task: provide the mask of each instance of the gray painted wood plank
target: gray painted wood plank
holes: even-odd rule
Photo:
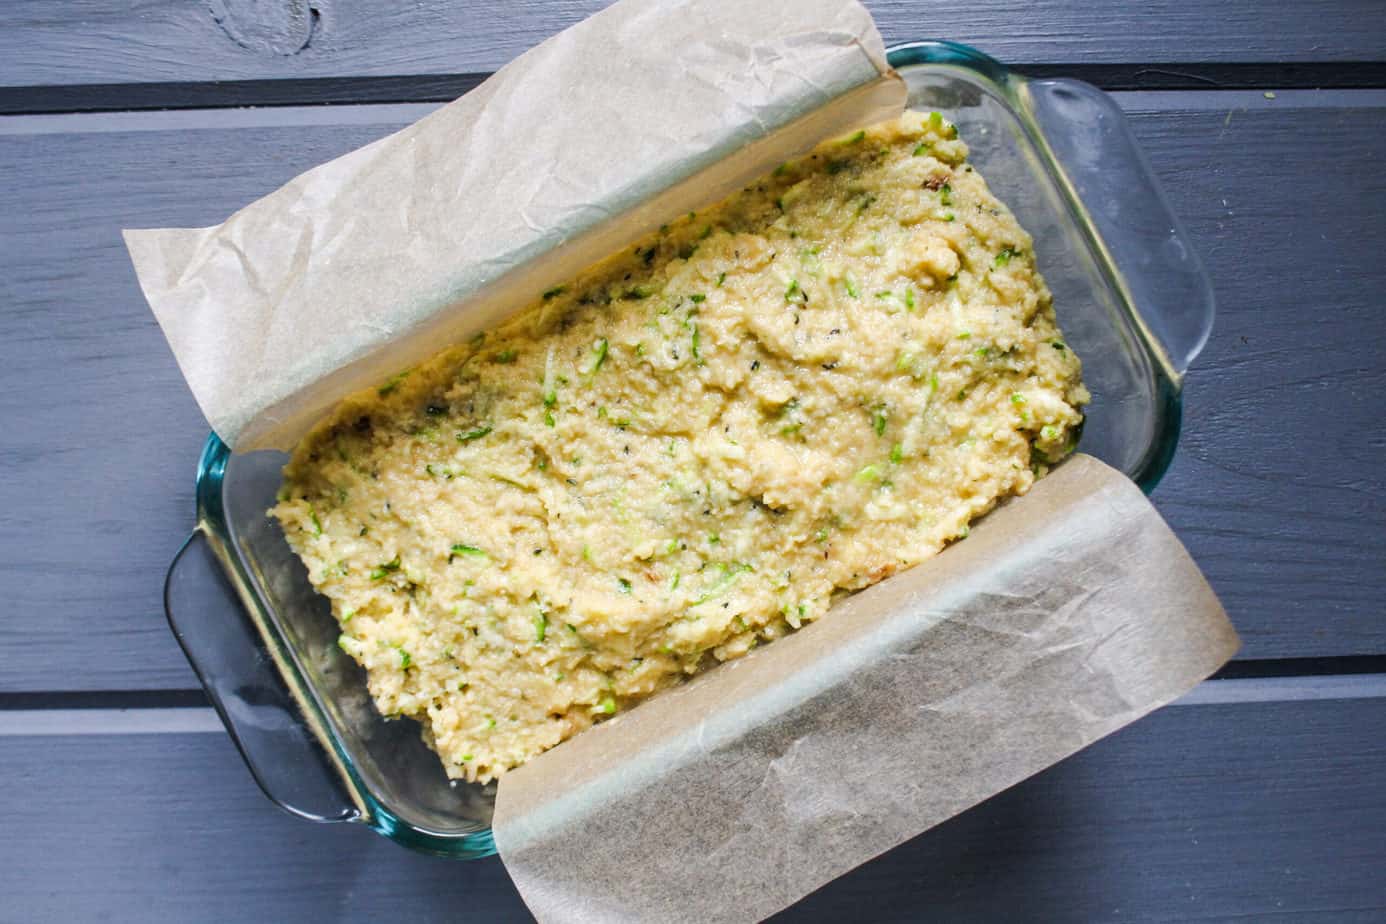
[[[309,166],[379,136],[425,107],[335,107],[328,109],[39,117],[0,120],[0,375],[0,546],[0,586],[11,606],[0,626],[0,691],[187,688],[196,685],[163,622],[159,595],[163,570],[192,522],[192,475],[206,428],[138,290],[117,233],[121,226],[210,224]],[[1210,347],[1190,378],[1184,446],[1156,499],[1210,577],[1246,640],[1243,658],[1386,654],[1386,509],[1380,464],[1386,439],[1375,401],[1386,374],[1378,348],[1386,335],[1380,292],[1386,291],[1386,171],[1381,170],[1386,98],[1372,91],[1325,94],[1140,94],[1124,96],[1136,128],[1216,278],[1221,313]]]
[[[1386,632],[1386,420],[1376,403],[1385,388],[1386,266],[1376,252],[1386,241],[1386,110],[1303,110],[1291,119],[1305,146],[1332,154],[1314,163],[1290,153],[1282,119],[1271,114],[1278,100],[1254,111],[1136,112],[1132,121],[1180,215],[1186,220],[1214,280],[1219,309],[1213,336],[1186,381],[1185,428],[1174,464],[1153,498],[1201,565],[1247,640],[1244,657],[1383,652]]]
[[[1032,920],[1224,921],[1228,920],[1379,921],[1386,913],[1380,861],[1386,850],[1386,700],[1371,699],[1204,706],[1164,710],[837,880],[775,919],[786,922],[856,920],[867,907],[872,921],[1014,921],[1019,908]],[[19,835],[0,839],[0,867],[8,872],[3,920],[48,921],[526,920],[526,915],[499,861],[456,862],[418,856],[354,826],[316,826],[282,814],[259,795],[225,736],[218,733],[5,737],[8,830]]]
[[[0,6],[0,85],[15,86],[469,73],[492,71],[522,51],[606,5],[606,0],[422,0],[402,4],[377,0],[218,0],[208,3],[154,0],[134,5],[113,0],[13,0]],[[1214,11],[1198,0],[1079,4],[1058,0],[979,0],[921,5],[913,0],[866,0],[889,43],[939,37],[970,43],[1008,63],[1213,62],[1386,61],[1386,23],[1373,0],[1224,0]]]

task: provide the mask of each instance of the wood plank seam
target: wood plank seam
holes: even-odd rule
[[[221,733],[224,727],[210,706],[180,706],[167,707],[121,708],[0,708],[0,737],[62,735],[199,733]],[[1176,707],[1333,700],[1386,699],[1386,673],[1304,677],[1262,678],[1205,681],[1184,697],[1169,705]]]
[[[1231,680],[1295,681],[1285,689],[1301,689],[1304,683],[1315,683],[1326,677],[1316,689],[1358,689],[1360,677],[1368,689],[1374,689],[1379,678],[1386,678],[1386,655],[1368,655],[1294,659],[1257,659],[1230,662],[1203,686]],[[205,692],[200,688],[193,689],[0,692],[0,712],[87,711],[119,712],[144,710],[209,708]],[[1276,687],[1253,684],[1220,685],[1220,690],[1255,690],[1258,697],[1273,699],[1281,696]]]
[[[468,92],[490,75],[484,72],[392,76],[20,86],[0,87],[0,115],[70,113],[257,106],[336,105],[449,101]],[[1266,89],[1364,89],[1386,87],[1386,62],[1361,61],[1290,64],[1252,63],[1199,64],[1179,63],[1084,64],[1038,63],[1017,67],[1019,72],[1036,78],[1071,77],[1110,91]]]

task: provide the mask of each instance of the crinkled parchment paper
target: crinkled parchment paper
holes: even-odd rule
[[[827,618],[590,730],[507,775],[498,787],[496,845],[525,899],[544,921],[745,921],[768,915],[860,863],[1028,776],[1183,693],[1229,658],[1238,642],[1201,574],[1135,485],[1095,460],[1077,457],[978,525],[966,542],[837,606]],[[471,93],[404,130],[310,171],[212,228],[125,232],[141,285],[209,422],[234,449],[288,448],[343,395],[374,384],[487,326],[669,218],[719,199],[780,161],[834,134],[896,115],[906,97],[869,15],[853,0],[623,0],[520,57]]]
[[[549,751],[501,779],[493,825],[497,848],[529,907],[544,922],[752,921],[770,915],[872,857],[980,802],[1185,693],[1231,657],[1239,643],[1216,598],[1177,539],[1133,482],[1093,458],[1079,455],[977,524],[967,539],[921,565],[847,599],[812,625],[662,695]]]
[[[736,0],[623,0],[522,55],[470,93],[395,134],[310,170],[212,228],[125,231],[141,286],[206,417],[232,449],[288,448],[342,396],[376,383],[487,326],[671,217],[721,198],[782,160],[832,135],[900,113],[906,88],[886,63],[883,44],[868,13],[854,0],[795,0],[791,3]]]

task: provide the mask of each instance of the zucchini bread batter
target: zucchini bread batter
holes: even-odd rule
[[[931,557],[1001,498],[1020,493],[1072,448],[1086,395],[1077,359],[1062,340],[1027,235],[966,161],[966,146],[939,114],[910,114],[823,145],[710,209],[686,216],[536,300],[510,322],[343,403],[298,446],[287,468],[276,516],[341,625],[340,646],[367,669],[371,692],[383,714],[415,717],[452,777],[484,782],[669,685],[823,616],[834,599]]]

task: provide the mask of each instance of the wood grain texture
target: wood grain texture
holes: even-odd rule
[[[118,235],[119,227],[211,224],[307,167],[373,139],[427,109],[414,106],[0,119],[0,364],[0,545],[0,588],[12,605],[0,626],[0,691],[190,688],[196,685],[163,622],[159,595],[163,571],[191,524],[193,471],[206,428],[137,287]],[[1173,469],[1154,497],[1221,594],[1245,641],[1244,658],[1386,654],[1386,508],[1380,464],[1386,439],[1377,405],[1386,377],[1378,349],[1386,335],[1380,292],[1386,291],[1386,172],[1382,168],[1386,97],[1376,92],[1342,92],[1265,100],[1258,94],[1136,94],[1122,98],[1179,214],[1187,221],[1216,281],[1221,311],[1211,344],[1189,379],[1186,433]]]
[[[214,0],[147,0],[136,5],[112,0],[10,0],[0,7],[0,85],[17,86],[471,73],[492,71],[519,53],[606,5],[604,0],[417,0],[405,4],[372,0]],[[1179,62],[1329,62],[1386,60],[1386,20],[1375,0],[1223,0],[1214,9],[1199,0],[1077,4],[1063,0],[985,0],[921,5],[913,0],[866,0],[888,43],[943,37],[974,45],[1008,63]]]
[[[1378,396],[1385,394],[1386,264],[1379,255],[1386,233],[1386,108],[1297,110],[1290,120],[1310,159],[1291,152],[1284,116],[1263,102],[1254,109],[1133,113],[1133,124],[1179,213],[1187,222],[1214,281],[1219,309],[1211,341],[1186,380],[1185,426],[1177,456],[1153,499],[1203,568],[1247,641],[1244,657],[1386,653],[1386,420]]]
[[[874,922],[985,921],[1053,921],[1380,921],[1386,910],[1379,869],[1386,843],[1386,700],[1369,699],[1187,707],[1164,710],[846,875],[774,919],[786,923],[866,919]],[[312,825],[277,811],[256,790],[225,735],[215,733],[5,737],[8,828],[20,836],[0,839],[0,867],[6,870],[5,921],[233,921],[528,920],[499,861],[456,862],[417,856],[359,827]],[[53,878],[58,869],[79,874]]]

